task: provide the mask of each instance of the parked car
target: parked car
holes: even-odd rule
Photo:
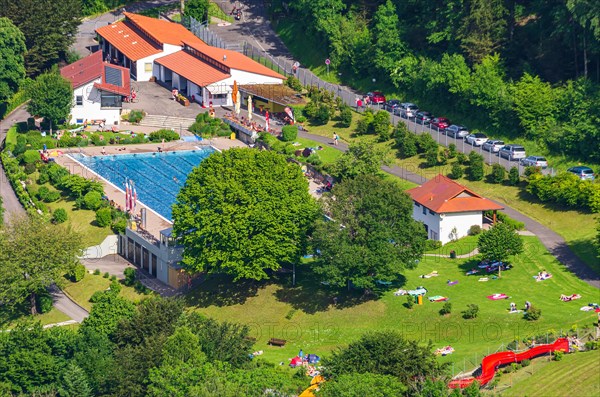
[[[451,125],[445,129],[444,133],[449,136],[454,138],[461,139],[469,135],[469,132],[465,126],[452,124],[453,125]]]
[[[485,134],[481,133],[473,133],[466,136],[465,139],[466,142],[474,146],[480,146],[488,140],[488,138]]]
[[[499,156],[507,159],[510,161],[515,160],[522,159],[526,157],[526,152],[524,147],[520,145],[509,144],[502,147],[499,151]]]
[[[400,100],[396,99],[389,99],[385,104],[385,109],[390,112],[395,113],[395,112],[401,104],[400,105]]]
[[[437,118],[433,118],[430,122],[430,128],[442,130],[446,129],[446,128],[451,124],[449,119],[442,117],[435,117]]]
[[[584,166],[576,166],[568,169],[567,171],[573,173],[583,180],[595,180],[595,176],[594,171],[590,167]]]
[[[545,157],[539,156],[529,156],[520,160],[520,164],[524,166],[531,166],[540,167],[544,169],[548,167],[548,163]]]
[[[498,140],[487,140],[487,141],[483,143],[482,148],[484,150],[495,153],[498,153],[501,148],[505,145],[504,141]]]
[[[384,104],[386,103],[386,99],[382,92],[378,92],[380,91],[376,91],[374,92],[368,92],[367,95],[369,97],[371,104]]]
[[[433,117],[433,116],[430,112],[424,111],[418,111],[415,116],[415,122],[419,123],[420,124],[428,124]]]
[[[395,109],[394,114],[396,114],[404,118],[410,119],[415,117],[417,112],[419,111],[418,106],[412,103],[401,103],[399,107]]]

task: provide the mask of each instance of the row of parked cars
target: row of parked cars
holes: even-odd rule
[[[367,94],[372,104],[383,105],[384,108],[391,113],[406,119],[410,119],[419,124],[426,125],[433,129],[438,129],[443,134],[456,139],[464,139],[465,142],[475,147],[480,147],[484,150],[495,154],[510,161],[518,160],[521,165],[526,166],[535,166],[544,169],[548,167],[548,162],[544,156],[527,156],[524,146],[513,144],[508,144],[501,140],[491,139],[481,132],[471,133],[465,126],[457,124],[452,124],[449,119],[442,117],[435,117],[429,112],[420,110],[416,104],[393,99],[387,100],[382,92],[371,92]],[[569,168],[568,171],[577,175],[581,179],[595,180],[593,169],[583,166]]]

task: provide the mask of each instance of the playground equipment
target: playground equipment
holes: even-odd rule
[[[302,393],[297,397],[315,397],[314,393],[312,392],[318,390],[319,386],[320,383],[324,382],[324,378],[320,375],[316,375],[311,381],[311,383],[309,387]]]
[[[523,360],[530,359],[541,355],[558,351],[565,352],[569,352],[569,342],[567,338],[560,338],[551,344],[547,344],[539,345],[520,353],[509,351],[500,352],[489,355],[483,358],[481,366],[481,376],[452,380],[449,384],[449,388],[466,388],[476,380],[483,386],[492,380],[495,374],[496,369],[500,366],[512,363],[517,363]]]

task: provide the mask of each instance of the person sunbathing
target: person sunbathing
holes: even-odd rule
[[[560,300],[566,302],[574,300],[581,298],[582,297],[578,294],[573,294],[569,296],[562,294],[561,295]]]

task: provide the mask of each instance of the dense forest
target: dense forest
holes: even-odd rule
[[[282,20],[301,22],[308,40],[317,47],[349,84],[376,79],[381,89],[402,94],[433,111],[473,122],[475,126],[513,138],[519,137],[535,141],[547,151],[585,161],[600,162],[600,89],[600,2],[589,0],[409,0],[405,1],[379,0],[346,1],[342,0],[301,0],[273,5],[273,12],[282,11]]]

